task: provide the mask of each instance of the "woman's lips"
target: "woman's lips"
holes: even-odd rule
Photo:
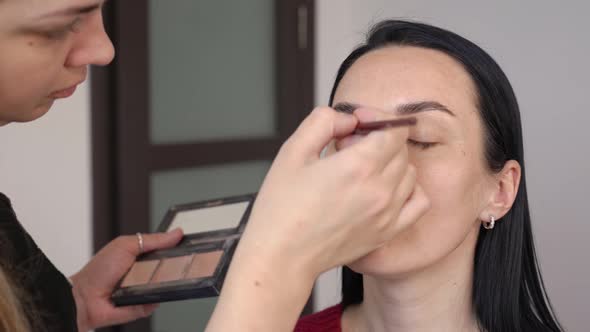
[[[52,98],[57,99],[70,97],[75,92],[77,85],[75,85],[69,88],[54,92],[49,96]]]

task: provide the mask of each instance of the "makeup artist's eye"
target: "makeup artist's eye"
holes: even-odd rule
[[[71,33],[77,32],[77,29],[81,21],[81,17],[77,17],[76,19],[69,24],[67,26],[52,30],[50,30],[42,32],[43,36],[49,39],[55,40],[59,40],[63,39],[69,35]]]
[[[434,146],[439,143],[435,142],[425,142],[408,139],[407,142],[410,146],[412,146],[420,148],[421,150],[425,150]]]

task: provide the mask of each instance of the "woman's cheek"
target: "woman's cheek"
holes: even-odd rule
[[[457,192],[462,190],[464,187],[461,183],[461,174],[457,171],[456,167],[451,161],[440,158],[436,159],[418,158],[413,157],[410,161],[415,167],[417,172],[417,181],[431,201],[432,208],[436,208],[440,206],[444,206],[453,201],[457,198]]]
[[[477,218],[478,212],[482,198],[481,187],[480,183],[481,179],[473,170],[473,166],[459,164],[452,162],[449,162],[438,165],[430,165],[418,171],[418,180],[431,202],[431,212],[439,217],[456,219],[468,222],[473,218]]]

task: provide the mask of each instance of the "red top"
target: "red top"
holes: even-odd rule
[[[306,316],[300,319],[295,327],[294,332],[341,332],[342,330],[341,326],[342,310],[341,305],[336,305],[314,314]]]

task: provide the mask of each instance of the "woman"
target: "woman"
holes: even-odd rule
[[[245,330],[268,331],[281,330],[287,323],[292,327],[307,298],[314,280],[323,270],[352,261],[378,247],[399,231],[400,227],[417,219],[428,208],[428,201],[415,184],[415,174],[404,153],[407,130],[384,130],[372,133],[360,143],[329,158],[320,159],[320,151],[333,138],[346,136],[353,132],[359,121],[356,116],[340,114],[329,108],[317,108],[281,149],[260,191],[248,225],[227,276],[225,286],[209,328],[213,331]],[[181,232],[119,237],[103,248],[83,269],[68,280],[54,267],[19,223],[7,197],[0,195],[0,326],[8,330],[51,331],[82,331],[125,322],[149,315],[155,309],[154,305],[115,308],[109,300],[114,287],[142,252],[174,246],[182,237]],[[87,65],[107,65],[114,57],[113,47],[104,30],[101,13],[102,0],[0,0],[0,124],[35,120],[48,112],[55,99],[68,97],[87,76]],[[275,316],[260,323],[259,316],[269,313],[270,308],[284,308]],[[294,294],[279,292],[285,287],[292,289]],[[339,207],[329,211],[326,206]],[[389,153],[380,152],[385,147]]]
[[[296,331],[538,331],[561,331],[545,292],[534,249],[527,199],[521,125],[518,105],[509,81],[494,60],[479,47],[454,33],[424,24],[393,20],[382,22],[373,28],[364,44],[353,51],[341,65],[331,93],[330,104],[342,111],[352,111],[360,105],[388,110],[382,117],[393,118],[415,113],[419,124],[410,130],[408,145],[410,162],[417,168],[417,180],[431,200],[431,209],[416,222],[392,238],[389,243],[342,269],[342,304],[300,320]],[[336,141],[332,146],[333,152],[352,144],[350,138]]]

